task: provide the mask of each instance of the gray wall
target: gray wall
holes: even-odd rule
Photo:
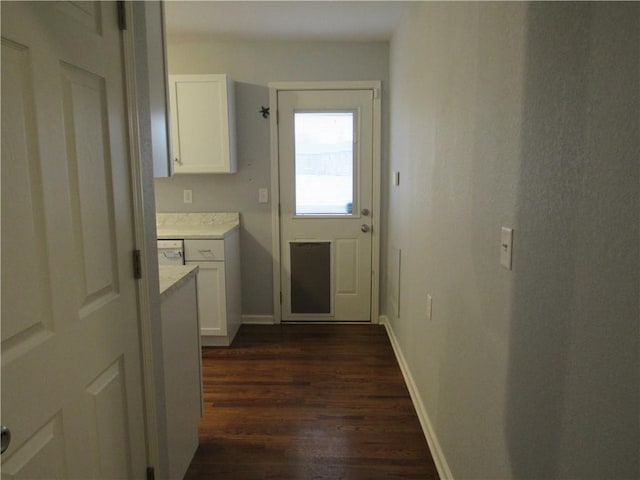
[[[389,43],[240,42],[224,42],[203,38],[170,38],[168,44],[169,73],[228,73],[236,82],[236,100],[238,163],[238,173],[231,175],[186,175],[156,180],[155,185],[157,212],[219,211],[239,211],[241,215],[242,306],[244,315],[271,315],[273,311],[272,261],[271,254],[271,204],[258,204],[258,187],[270,187],[270,141],[269,122],[259,114],[260,106],[269,106],[268,83],[278,81],[316,81],[383,80],[383,103],[387,96],[389,64]],[[189,205],[182,203],[182,189],[193,189],[193,203]],[[383,152],[386,152],[386,133],[383,134]],[[383,119],[385,132],[387,131],[386,113]],[[383,110],[388,111],[384,102]]]
[[[435,3],[417,5],[391,43],[391,100],[390,169],[401,171],[401,186],[390,188],[388,210],[388,297],[385,309],[453,478],[639,478],[639,468],[640,208],[639,114],[640,4],[596,3]],[[500,226],[515,228],[512,272],[499,266]],[[429,323],[425,317],[427,292],[433,295],[433,317]],[[395,307],[399,290],[399,318]]]

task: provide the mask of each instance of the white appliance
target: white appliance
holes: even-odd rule
[[[178,240],[157,240],[158,254],[158,261],[159,265],[184,265],[184,243],[182,239]]]

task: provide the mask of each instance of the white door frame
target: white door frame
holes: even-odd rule
[[[273,299],[274,323],[281,323],[282,316],[281,295],[281,267],[280,244],[281,240],[279,210],[280,194],[279,171],[278,117],[278,91],[305,90],[373,90],[373,166],[372,227],[372,261],[371,265],[372,273],[371,306],[371,323],[378,323],[379,312],[380,258],[380,242],[381,146],[381,81],[339,81],[337,82],[274,82],[268,84],[270,99],[270,140],[272,211],[272,243],[273,275]]]
[[[140,110],[136,93],[138,86],[136,75],[136,63],[146,59],[136,58],[136,31],[135,27],[144,19],[135,18],[133,2],[124,2],[127,27],[122,33],[123,41],[126,104],[129,126],[129,145],[131,177],[131,190],[133,202],[134,234],[135,248],[139,250],[142,276],[138,281],[138,314],[140,329],[140,348],[143,382],[143,398],[145,410],[147,465],[154,467],[156,478],[166,478],[168,474],[168,445],[165,404],[163,358],[160,326],[160,296],[157,282],[150,281],[152,275],[157,275],[156,253],[150,249],[146,239],[149,227],[153,229],[155,238],[155,204],[148,199],[153,198],[153,192],[148,192],[148,186],[153,184],[153,170],[143,166],[142,159],[145,155],[152,156],[151,146],[142,144],[140,137],[139,115],[150,114],[150,111]],[[164,5],[160,3],[161,15],[164,15]]]

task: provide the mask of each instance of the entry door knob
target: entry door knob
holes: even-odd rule
[[[365,233],[369,232],[370,230],[370,226],[366,224],[362,224],[361,227],[361,231]]]
[[[0,427],[0,454],[3,454],[8,448],[10,444],[11,440],[11,433],[9,429],[5,426],[4,425]]]
[[[368,216],[370,214],[370,210],[366,208],[364,208],[361,210],[361,214],[364,216]]]

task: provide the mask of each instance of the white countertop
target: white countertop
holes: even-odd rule
[[[177,238],[192,239],[223,239],[227,234],[240,227],[238,224],[221,224],[223,225],[201,226],[190,226],[158,227],[157,232],[157,239],[173,239]]]
[[[236,212],[200,212],[198,213],[181,213],[177,214],[169,213],[158,213],[156,217],[157,231],[157,237],[160,239],[182,238],[187,239],[224,239],[225,236],[234,230],[239,228],[239,214]]]
[[[199,270],[199,266],[191,264],[192,265],[159,265],[159,272],[160,294],[161,301],[162,300],[178,289],[191,278],[196,276]]]

